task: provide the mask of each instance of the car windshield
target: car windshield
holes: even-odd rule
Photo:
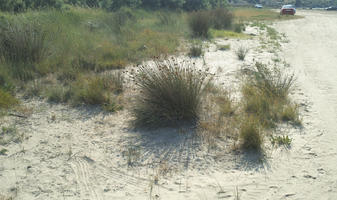
[[[285,5],[281,8],[286,8],[284,9],[290,8],[294,8],[294,6],[292,5]]]

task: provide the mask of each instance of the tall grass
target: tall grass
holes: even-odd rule
[[[35,23],[28,22],[23,18],[19,18],[16,20],[10,21],[4,20],[0,28],[0,51],[1,55],[5,61],[13,63],[36,63],[41,61],[45,57],[46,53],[46,33],[41,27],[41,26]]]
[[[255,115],[260,121],[260,124],[266,127],[273,127],[275,123],[283,119],[284,121],[289,120],[294,121],[298,121],[298,113],[291,103],[289,99],[289,94],[293,88],[295,83],[295,78],[293,74],[288,74],[277,68],[268,68],[267,66],[260,63],[256,63],[255,68],[252,73],[251,77],[247,80],[243,86],[242,90],[243,98],[243,102],[244,108],[247,113]]]
[[[139,67],[139,73],[135,75],[135,80],[140,90],[140,92],[133,110],[133,113],[136,119],[135,124],[136,126],[145,127],[149,126],[151,127],[171,125],[184,121],[192,122],[198,119],[203,95],[205,91],[205,86],[210,80],[207,74],[196,69],[194,65],[187,61],[178,61],[173,58],[165,61],[155,61],[153,65],[150,64]]]

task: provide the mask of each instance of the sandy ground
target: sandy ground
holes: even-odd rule
[[[194,135],[189,129],[164,129],[144,132],[131,129],[129,125],[130,115],[127,110],[112,114],[106,114],[94,109],[76,109],[63,105],[51,105],[40,100],[31,100],[23,103],[29,107],[34,108],[30,117],[26,119],[11,116],[1,119],[1,126],[15,125],[20,133],[24,134],[24,141],[18,144],[14,143],[5,146],[8,151],[7,156],[0,156],[0,194],[26,200],[33,199],[86,199],[90,200],[121,199],[234,199],[237,193],[241,199],[337,199],[337,52],[337,13],[331,13],[307,11],[298,11],[306,18],[297,20],[277,23],[274,28],[287,35],[288,43],[282,43],[282,51],[261,51],[259,38],[241,41],[235,40],[216,40],[216,44],[231,44],[231,51],[217,51],[215,44],[211,44],[205,54],[206,63],[216,75],[217,83],[233,89],[239,86],[238,72],[244,65],[248,66],[257,61],[269,63],[276,55],[290,63],[290,70],[295,71],[298,76],[298,87],[292,96],[301,106],[301,115],[304,124],[303,128],[295,128],[285,124],[279,126],[277,132],[286,134],[293,138],[291,149],[266,147],[266,157],[262,160],[250,154],[236,154],[232,152],[230,146],[220,151],[207,149]],[[249,46],[250,50],[244,62],[236,60],[235,50],[241,45]],[[257,31],[247,28],[251,32]],[[200,58],[197,63],[203,62]]]

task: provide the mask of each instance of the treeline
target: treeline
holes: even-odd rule
[[[0,0],[0,11],[16,12],[20,12],[31,9],[55,8],[59,9],[66,5],[70,5],[87,7],[94,8],[102,8],[111,11],[116,10],[120,8],[125,6],[129,7],[140,8],[138,7],[153,9],[159,9],[163,8],[168,9],[195,10],[206,9],[217,7],[223,7],[227,5],[227,0]]]

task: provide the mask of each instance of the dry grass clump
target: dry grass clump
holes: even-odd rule
[[[299,106],[296,104],[287,104],[283,109],[281,113],[281,117],[282,121],[284,121],[288,122],[288,121],[292,122],[296,125],[301,125],[301,119],[299,117]]]
[[[245,118],[241,125],[239,133],[240,135],[239,134],[242,143],[242,147],[247,150],[254,150],[258,151],[262,149],[263,141],[263,136],[260,125],[259,120],[252,116]]]
[[[152,64],[147,64],[143,66],[139,66],[139,72],[135,76],[135,81],[140,91],[133,109],[133,113],[135,117],[135,125],[142,127],[154,127],[159,126],[174,125],[179,122],[195,122],[199,117],[200,110],[201,108],[202,98],[205,92],[205,87],[210,80],[210,78],[207,73],[197,70],[193,64],[187,61],[179,61],[173,58],[165,61],[156,61]]]
[[[237,49],[236,54],[239,60],[243,61],[245,58],[249,50],[249,49],[243,46],[241,46]]]
[[[188,56],[189,55],[191,57],[199,57],[204,54],[203,53],[202,45],[196,45],[194,44],[189,50]]]
[[[247,80],[243,86],[242,90],[243,96],[243,103],[244,109],[247,113],[252,114],[259,118],[261,124],[266,127],[273,127],[275,123],[281,120],[281,119],[285,121],[290,120],[298,121],[298,113],[295,107],[291,105],[291,103],[288,97],[290,92],[293,88],[295,80],[294,74],[287,74],[276,68],[271,69],[267,68],[267,66],[260,63],[255,64],[256,69],[252,72],[252,76]]]

